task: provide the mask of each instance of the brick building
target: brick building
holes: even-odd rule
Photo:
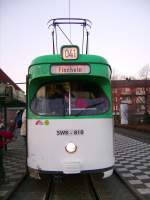
[[[119,120],[120,114],[120,105],[123,104],[127,104],[128,106],[129,121],[133,121],[133,117],[134,115],[134,120],[139,122],[143,120],[143,117],[145,113],[149,113],[150,115],[150,80],[133,80],[127,79],[125,80],[112,80],[111,85],[112,85],[113,105],[113,112],[116,120]]]
[[[6,129],[7,128],[8,128],[10,123],[15,120],[16,112],[17,110],[24,109],[25,105],[25,94],[23,90],[16,84],[14,82],[0,67],[0,123],[3,123]]]

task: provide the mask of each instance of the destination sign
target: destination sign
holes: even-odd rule
[[[89,65],[52,65],[51,69],[51,73],[54,74],[86,74],[90,73],[90,69]]]
[[[61,54],[63,59],[66,60],[73,60],[78,59],[79,54],[79,50],[77,46],[63,46],[61,50]]]

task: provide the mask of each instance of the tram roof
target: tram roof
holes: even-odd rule
[[[105,58],[104,58],[100,56],[95,55],[91,55],[79,54],[79,58],[75,60],[63,60],[61,56],[62,55],[56,54],[58,55],[48,55],[40,56],[34,59],[31,64],[30,66],[38,64],[53,63],[51,64],[58,63],[62,63],[60,64],[66,63],[64,64],[69,63],[89,63],[102,64],[106,65],[110,67],[110,66]]]

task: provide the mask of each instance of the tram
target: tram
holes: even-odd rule
[[[113,172],[114,161],[113,146],[113,131],[112,108],[112,101],[110,81],[111,71],[111,67],[103,57],[94,55],[81,53],[79,47],[75,45],[70,44],[61,46],[60,54],[55,53],[51,55],[40,56],[34,59],[28,69],[27,82],[27,162],[29,173],[33,176],[40,176],[44,174],[67,174],[90,173],[101,173],[104,178],[110,176]],[[85,25],[85,21],[76,21],[81,22]],[[58,19],[52,22],[58,23]]]

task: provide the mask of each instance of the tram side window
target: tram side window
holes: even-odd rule
[[[31,108],[35,113],[45,113],[46,111],[45,102],[46,104],[45,97],[45,87],[41,87],[37,92],[35,97],[34,97],[32,101]]]

